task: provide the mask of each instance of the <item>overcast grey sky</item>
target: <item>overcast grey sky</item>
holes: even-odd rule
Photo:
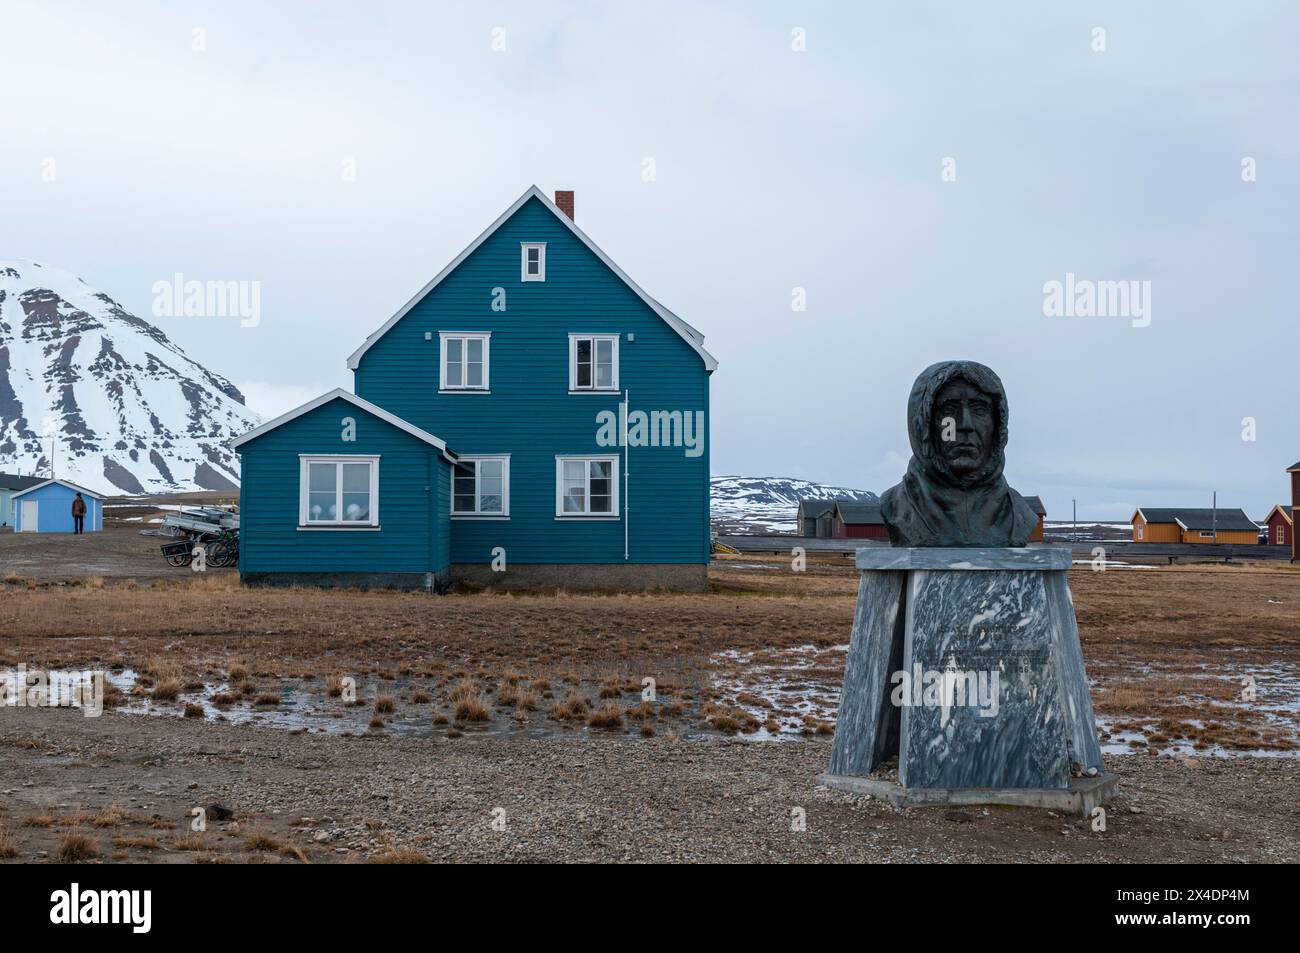
[[[1288,3],[563,3],[0,3],[0,258],[29,258],[66,268],[158,325],[193,356],[246,389],[254,409],[273,414],[334,386],[352,386],[344,359],[530,185],[576,190],[577,221],[639,284],[701,330],[721,364],[712,382],[712,462],[715,473],[796,476],[882,491],[901,477],[908,454],[904,408],[912,378],[932,361],[962,356],[990,364],[1006,382],[1012,411],[1007,477],[1022,492],[1043,495],[1051,518],[1068,518],[1072,496],[1082,517],[1126,519],[1135,505],[1209,505],[1210,493],[1258,518],[1289,493],[1284,468],[1300,457],[1294,341],[1300,142],[1300,10]],[[152,284],[179,272],[192,279],[261,282],[261,324],[249,329],[232,318],[151,318]],[[1120,317],[1044,316],[1044,284],[1071,274],[1086,280],[1151,282],[1149,325]],[[794,288],[806,289],[807,311],[792,309]],[[1256,440],[1242,440],[1244,417],[1255,418]],[[1254,160],[1255,181],[1243,181],[1243,160]]]

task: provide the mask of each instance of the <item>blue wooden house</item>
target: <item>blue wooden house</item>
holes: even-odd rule
[[[555,203],[533,186],[351,355],[355,395],[334,391],[233,441],[242,459],[240,570],[247,581],[442,586],[450,579],[519,586],[703,588],[710,553],[708,413],[710,376],[716,365],[700,333],[647,294],[574,224],[572,192],[557,192]]]
[[[61,479],[48,479],[11,495],[15,514],[14,532],[71,533],[75,530],[71,507],[76,496],[79,492],[87,506],[83,527],[84,532],[100,531],[103,527],[103,497],[83,487]]]

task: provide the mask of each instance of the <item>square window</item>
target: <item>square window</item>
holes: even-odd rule
[[[301,457],[299,526],[378,526],[378,457],[339,456],[335,457]]]
[[[570,375],[569,390],[574,391],[617,391],[619,387],[618,347],[619,335],[570,334]]]
[[[459,459],[453,474],[452,514],[458,516],[509,516],[509,456]]]
[[[557,457],[557,517],[618,516],[618,458],[613,456],[595,457]]]
[[[488,391],[489,386],[490,333],[478,332],[440,332],[441,353],[440,368],[440,390]]]

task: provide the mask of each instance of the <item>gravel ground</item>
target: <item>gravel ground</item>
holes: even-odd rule
[[[636,862],[821,861],[844,862],[1300,862],[1299,760],[1292,758],[1182,758],[1133,755],[1108,759],[1121,781],[1101,833],[1084,820],[1038,809],[989,808],[895,810],[882,802],[829,791],[814,784],[830,757],[828,739],[757,743],[723,738],[694,740],[591,734],[543,740],[468,734],[459,738],[401,738],[380,733],[351,737],[111,713],[86,719],[73,710],[0,709],[0,836],[20,863],[52,859],[71,828],[92,838],[98,860],[172,862],[242,859],[349,863],[383,856],[388,850],[413,851],[439,862],[631,861]],[[186,815],[190,808],[215,802],[235,811],[233,819],[190,838]],[[791,830],[796,808],[806,815],[806,831]],[[126,816],[95,815],[115,803]]]

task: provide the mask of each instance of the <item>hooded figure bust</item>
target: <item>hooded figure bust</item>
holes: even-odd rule
[[[1008,407],[1002,382],[990,368],[972,361],[948,361],[931,365],[916,378],[908,402],[908,431],[913,454],[902,482],[883,493],[880,507],[892,545],[919,547],[1023,547],[1038,523],[1034,509],[1003,479],[1004,451],[1008,438]]]

